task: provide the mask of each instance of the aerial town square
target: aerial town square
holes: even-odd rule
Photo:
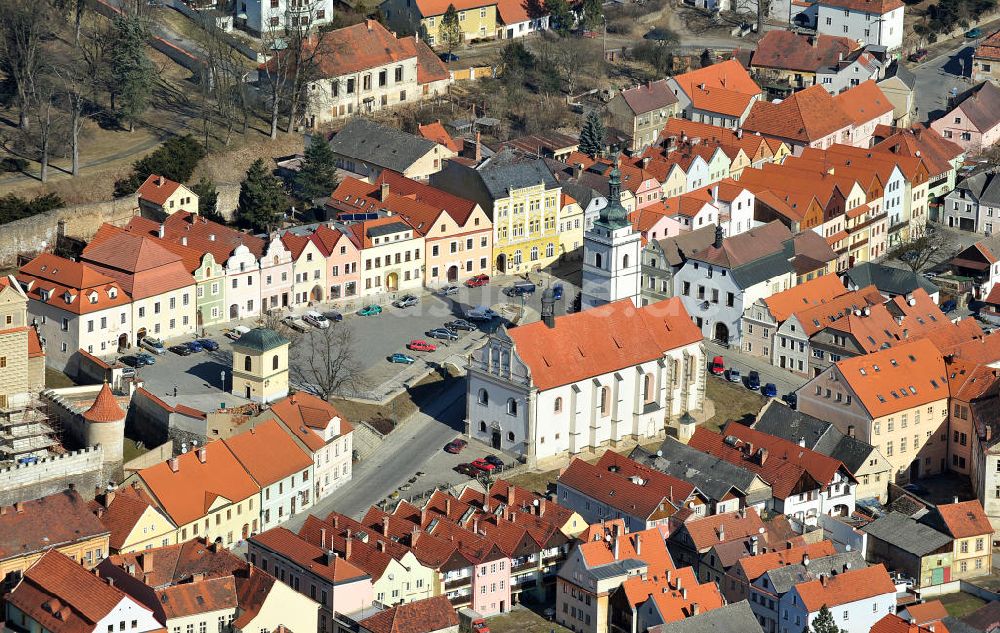
[[[996,0],[0,0],[0,633],[1000,633],[1000,421],[1000,8]]]

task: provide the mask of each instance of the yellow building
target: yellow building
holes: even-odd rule
[[[90,569],[109,553],[109,531],[91,511],[87,504],[75,490],[70,490],[4,507],[0,513],[0,592],[5,593],[11,589],[23,573],[30,567],[49,549],[54,549]]]
[[[463,40],[467,42],[478,39],[494,38],[497,30],[498,22],[498,14],[496,0],[385,0],[380,6],[382,12],[390,26],[395,29],[416,32],[431,46],[441,46],[439,29],[444,15],[451,4],[455,6],[463,36]]]
[[[559,254],[582,260],[583,237],[585,229],[585,212],[579,203],[570,196],[563,194],[558,228],[559,244]]]
[[[233,364],[232,393],[257,402],[272,402],[288,395],[288,352],[290,341],[271,329],[258,327],[243,335],[233,343]]]
[[[44,357],[37,331],[28,325],[27,314],[28,298],[15,278],[10,277],[0,277],[0,372],[3,376],[3,380],[0,384],[0,411],[9,408],[22,407],[30,401],[30,394],[44,388]]]
[[[138,471],[126,479],[125,485],[133,485],[144,490],[155,504],[177,528],[176,535],[178,543],[200,536],[212,542],[218,537],[227,547],[259,530],[257,499],[261,490],[223,441],[216,441],[153,466]]]
[[[152,211],[151,215],[160,219],[182,209],[196,215],[198,211],[199,198],[193,191],[183,184],[168,179],[161,175],[151,174],[144,182],[137,191],[140,207],[145,211]]]
[[[953,550],[951,580],[957,580],[992,574],[991,561],[993,528],[978,499],[964,502],[938,505],[928,519],[935,528],[945,532],[953,538]]]
[[[132,486],[125,486],[113,491],[105,491],[89,504],[97,518],[110,532],[110,553],[130,553],[174,544],[176,540],[176,528],[164,514],[158,509],[146,491]]]
[[[491,165],[477,170],[449,161],[443,170],[431,176],[431,184],[450,193],[475,201],[492,216],[494,234],[493,245],[494,272],[498,274],[519,274],[542,269],[556,262],[560,255],[559,225],[561,220],[562,188],[543,160],[537,159]]]

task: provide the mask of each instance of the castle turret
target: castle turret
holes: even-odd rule
[[[126,412],[120,406],[117,399],[107,382],[105,381],[92,406],[81,415],[85,421],[84,436],[86,446],[102,445],[103,451],[103,463],[121,462],[123,458],[123,448]]]

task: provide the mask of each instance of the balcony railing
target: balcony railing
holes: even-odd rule
[[[460,587],[466,586],[470,584],[470,577],[463,577],[446,581],[445,580],[444,587],[445,590],[453,590]]]
[[[467,595],[457,596],[449,599],[450,604],[453,606],[458,606],[467,604],[471,603],[471,595]]]

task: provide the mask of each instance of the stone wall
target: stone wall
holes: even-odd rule
[[[138,198],[136,194],[127,197],[101,202],[67,206],[31,217],[0,225],[0,266],[15,266],[18,253],[34,252],[53,249],[60,234],[88,241],[104,222],[124,226],[138,211]]]
[[[238,205],[240,186],[231,184],[218,184],[216,188],[218,196],[217,201],[217,212],[228,221],[233,221],[235,217],[235,212]]]
[[[35,499],[65,490],[70,484],[74,484],[76,489],[84,499],[89,500],[93,498],[95,488],[104,483],[104,475],[102,471],[103,450],[99,445],[84,449],[42,459],[33,464],[22,464],[0,470],[0,505],[11,505],[18,501]]]
[[[145,453],[125,463],[123,467],[126,476],[136,471],[153,466],[157,464],[168,460],[173,454],[174,449],[172,440],[161,445],[154,447]]]

